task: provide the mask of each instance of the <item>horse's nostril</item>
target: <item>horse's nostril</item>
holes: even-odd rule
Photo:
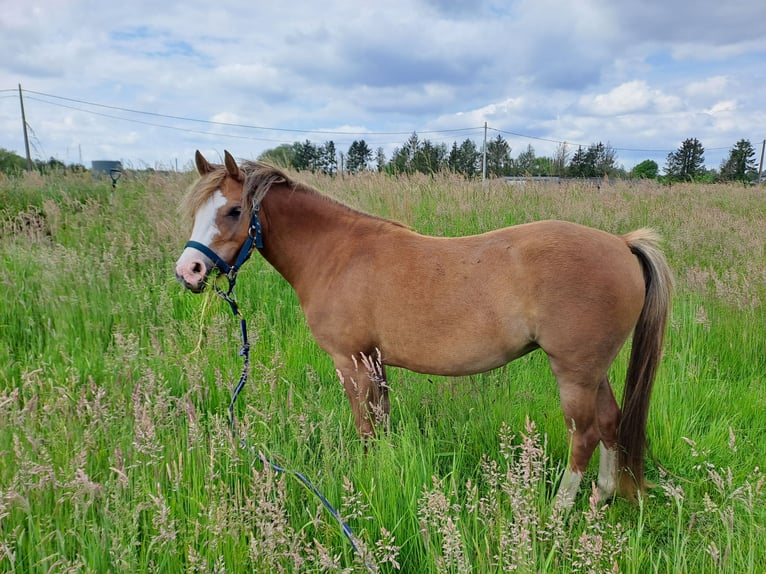
[[[193,273],[197,274],[203,272],[203,266],[201,262],[197,261],[193,262],[193,263],[191,268]]]

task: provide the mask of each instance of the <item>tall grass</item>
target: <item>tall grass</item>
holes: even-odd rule
[[[636,506],[620,499],[599,506],[586,485],[570,515],[558,514],[551,497],[567,456],[567,437],[554,380],[543,354],[534,353],[487,375],[452,379],[391,371],[392,405],[390,431],[367,449],[357,438],[346,399],[329,359],[312,341],[293,292],[275,271],[255,256],[240,273],[237,296],[251,331],[253,374],[236,408],[245,449],[232,439],[225,419],[230,390],[240,371],[239,332],[227,306],[208,294],[193,297],[173,280],[173,264],[187,238],[175,209],[192,174],[125,177],[116,187],[80,176],[0,179],[0,280],[5,295],[0,306],[0,570],[20,572],[389,572],[765,572],[766,566],[766,499],[762,470],[766,465],[766,311],[766,194],[762,188],[621,183],[603,186],[481,183],[446,177],[389,178],[370,174],[352,178],[299,177],[354,207],[399,220],[426,234],[461,235],[544,218],[561,218],[620,233],[642,226],[654,226],[665,238],[665,250],[679,280],[664,360],[656,383],[649,421],[649,474],[656,486]],[[336,521],[294,475],[277,473],[261,463],[259,453],[308,477],[339,510],[352,529],[361,553],[355,554]],[[610,375],[620,395],[627,358],[623,350]],[[584,484],[595,478],[595,460]]]

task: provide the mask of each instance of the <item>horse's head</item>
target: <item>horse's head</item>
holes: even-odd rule
[[[198,150],[195,155],[195,162],[200,178],[190,191],[186,199],[187,210],[194,222],[190,240],[176,264],[176,278],[195,294],[203,290],[208,274],[216,267],[226,274],[235,264],[240,264],[238,256],[251,235],[250,206],[246,205],[243,196],[244,175],[231,154],[225,150],[223,166],[210,164]]]

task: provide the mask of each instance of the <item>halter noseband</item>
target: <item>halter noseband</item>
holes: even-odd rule
[[[230,266],[227,262],[211,249],[207,246],[196,241],[188,241],[185,246],[198,250],[210,259],[216,268],[222,273],[227,276],[232,287],[237,273],[242,265],[248,260],[254,248],[263,249],[263,239],[261,226],[258,215],[260,206],[257,202],[252,209],[248,236],[242,247],[234,264]]]

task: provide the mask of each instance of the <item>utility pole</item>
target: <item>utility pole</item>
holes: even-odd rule
[[[20,84],[18,84],[19,95],[21,108],[21,113],[23,126],[23,130],[25,145],[27,165],[27,171],[31,172],[33,168],[30,151],[29,142],[25,112],[23,100],[22,89]]]
[[[766,140],[765,138],[762,142],[762,148],[759,166],[758,175],[758,182],[762,184],[762,174],[764,159],[764,152],[766,149]]]
[[[483,144],[482,165],[482,180],[483,184],[486,180],[487,162],[487,123],[485,120],[484,127],[484,140]]]

